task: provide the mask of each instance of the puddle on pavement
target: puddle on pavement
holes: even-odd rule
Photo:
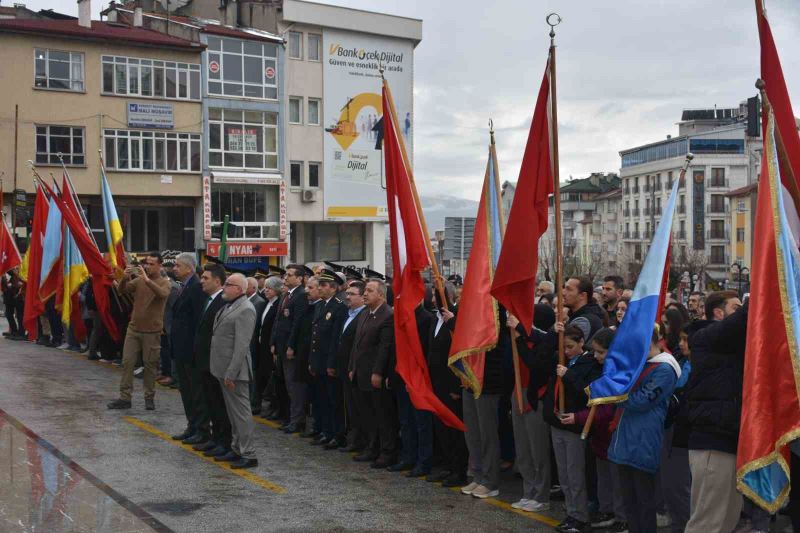
[[[0,409],[0,532],[48,532],[55,531],[67,533],[88,532],[108,533],[149,532],[155,531],[168,532],[168,528],[101,482]]]

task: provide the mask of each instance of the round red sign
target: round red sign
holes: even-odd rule
[[[275,72],[274,68],[271,67],[267,67],[265,70],[266,77],[269,79],[273,79],[275,76]]]
[[[216,61],[211,61],[209,64],[209,70],[213,73],[215,74],[219,72],[220,66],[218,62]]]

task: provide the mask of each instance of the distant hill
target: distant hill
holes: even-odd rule
[[[477,212],[478,202],[449,195],[433,195],[429,196],[421,196],[420,199],[428,227],[432,238],[435,230],[443,230],[445,217],[453,216],[456,217],[475,217]]]

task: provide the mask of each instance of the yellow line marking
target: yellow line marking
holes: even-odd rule
[[[483,499],[487,504],[492,505],[501,509],[512,512],[526,518],[540,522],[550,526],[554,527],[561,523],[560,521],[538,513],[519,510],[514,508],[507,502],[494,498]],[[460,494],[461,487],[450,487],[450,490]],[[436,483],[441,485],[441,482]]]
[[[167,442],[185,450],[209,463],[228,471],[251,482],[256,485],[274,492],[278,494],[282,494],[286,493],[286,489],[258,476],[249,471],[242,469],[234,469],[230,467],[230,463],[216,462],[212,457],[207,457],[201,452],[195,450],[189,445],[184,444],[179,441],[174,441],[169,435],[146,423],[133,417],[125,416],[123,420]]]
[[[122,417],[128,422],[168,442],[184,449],[208,462],[220,467],[248,480],[262,487],[280,494],[286,493],[286,489],[268,481],[247,471],[230,469],[229,463],[223,463],[217,462],[181,442],[172,440],[170,436],[148,424],[132,417]],[[506,502],[492,497],[482,500],[488,504],[519,515],[554,527],[560,523],[560,521],[538,513],[519,510],[514,508]],[[279,429],[281,424],[256,416],[252,416],[255,422],[274,429]],[[105,364],[98,361],[87,361],[105,368],[112,368],[120,372],[121,369],[112,364]],[[79,359],[86,360],[81,354],[64,352]],[[460,487],[450,487],[452,491],[460,494]],[[163,388],[170,390],[175,390],[157,384]],[[293,434],[294,437],[299,437],[299,434]],[[436,484],[441,485],[441,481]]]

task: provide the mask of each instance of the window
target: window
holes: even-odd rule
[[[690,146],[689,151],[696,154],[709,153],[723,153],[744,154],[744,139],[718,139],[696,138],[690,140]]]
[[[277,138],[277,114],[268,112],[255,111],[225,110],[211,108],[209,112],[209,165],[213,167],[267,169],[278,170]]]
[[[48,125],[50,126],[36,126],[36,162],[42,164],[61,164],[59,153],[65,165],[85,165],[84,142],[84,129],[76,127]]]
[[[290,187],[301,187],[303,182],[303,162],[290,162]]]
[[[308,33],[308,61],[320,61],[321,51],[321,44],[322,42],[321,35],[317,34]]]
[[[319,188],[319,176],[321,164],[319,163],[309,163],[308,182],[308,187],[315,188]]]
[[[80,91],[84,91],[84,57],[82,53],[51,50],[36,48],[35,52],[35,87],[42,88]]]
[[[715,187],[725,187],[725,168],[711,168],[711,181],[710,186]]]
[[[633,166],[653,161],[666,159],[683,155],[687,153],[689,144],[685,138],[680,139],[675,139],[653,146],[637,149],[630,152],[626,153],[621,156],[621,164],[622,168]]]
[[[737,212],[745,212],[746,210],[746,205],[745,201],[741,200],[737,201]]]
[[[709,211],[712,213],[724,213],[726,210],[725,200],[725,196],[720,194],[713,194],[710,196],[711,202]]]
[[[277,46],[273,43],[266,43],[209,37],[208,42],[208,94],[213,95],[276,100],[278,95],[277,54]]]
[[[310,125],[320,125],[320,108],[321,102],[319,99],[309,98],[308,101],[308,119],[307,123]]]
[[[279,228],[280,211],[279,198],[279,187],[275,185],[228,185],[219,187],[215,186],[211,191],[212,219],[212,238],[219,239],[221,235],[221,223],[227,214],[235,227],[229,230],[229,239],[279,239]]]
[[[302,124],[302,97],[289,97],[289,124]]]
[[[686,233],[685,224],[686,224],[685,220],[680,220],[679,223],[679,238],[683,239],[686,238]]]
[[[725,246],[711,246],[710,249],[711,251],[710,264],[714,264],[718,265],[727,263],[725,256]]]
[[[363,261],[366,256],[365,245],[366,237],[364,224],[332,224],[320,223],[307,226],[306,235],[310,234],[312,239],[306,239],[305,248],[305,257],[307,261]]]
[[[169,62],[155,60],[114,56],[102,56],[102,94],[129,95],[147,98],[170,98],[188,100],[200,100],[200,65],[196,64]]]
[[[146,171],[201,172],[201,134],[105,129],[104,134],[104,155],[106,167],[111,170]]]
[[[725,232],[725,220],[711,220],[710,238],[715,239],[723,239],[726,237]]]
[[[642,260],[642,254],[641,245],[639,244],[635,244],[634,247],[634,258],[637,262]]]
[[[302,50],[302,33],[298,32],[288,32],[288,52],[289,58],[294,59],[303,59]]]
[[[736,241],[739,242],[744,242],[745,240],[745,228],[737,228],[736,233]]]

